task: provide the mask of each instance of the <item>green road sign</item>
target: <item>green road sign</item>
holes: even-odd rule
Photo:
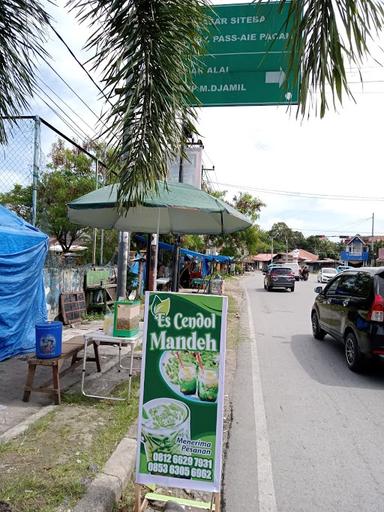
[[[296,104],[298,99],[298,84],[294,84],[286,75],[289,59],[289,54],[286,49],[290,28],[287,22],[288,4],[284,5],[282,10],[277,2],[264,3],[215,5],[211,11],[211,28],[207,44],[208,54],[202,57],[193,70],[194,92],[201,106],[252,105],[263,105]]]
[[[219,492],[221,483],[225,348],[227,298],[223,296],[156,292],[147,292],[146,296],[143,344],[143,359],[141,379],[136,476],[136,482],[144,485],[153,484],[212,492]]]

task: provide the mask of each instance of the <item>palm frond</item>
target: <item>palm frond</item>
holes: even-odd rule
[[[6,142],[6,133],[2,116],[15,116],[28,106],[28,99],[33,93],[35,86],[34,71],[35,73],[34,58],[39,55],[47,55],[42,46],[44,38],[44,30],[50,19],[39,0],[1,0],[0,15],[0,143]]]
[[[81,0],[71,0],[71,5],[78,10],[78,16],[83,21],[89,22],[94,31],[87,46],[96,53],[91,62],[94,68],[102,68],[105,94],[112,104],[103,123],[109,126],[105,133],[108,141],[114,146],[114,162],[119,167],[120,181],[119,203],[125,206],[135,204],[150,190],[156,191],[158,180],[164,180],[167,175],[167,162],[179,153],[187,130],[195,131],[195,112],[190,106],[193,102],[191,69],[193,61],[203,50],[206,21],[205,0],[90,0],[85,3]]]
[[[300,85],[299,102],[299,112],[304,116],[309,114],[312,108],[323,117],[330,105],[328,98],[332,98],[332,105],[335,109],[338,102],[342,105],[343,95],[354,98],[347,79],[346,64],[361,67],[365,59],[371,55],[372,42],[375,36],[384,28],[384,5],[381,0],[294,0],[290,2],[286,0],[279,0],[282,7],[285,3],[289,5],[288,16],[289,22],[292,27],[288,48],[291,56],[289,64],[291,79],[296,78]],[[296,65],[297,58],[299,62],[299,71]]]

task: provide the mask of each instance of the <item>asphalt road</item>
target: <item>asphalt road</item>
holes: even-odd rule
[[[282,291],[264,292],[261,272],[244,281],[248,296],[249,325],[245,325],[239,350],[233,394],[233,422],[224,476],[224,499],[226,512],[384,512],[384,366],[376,366],[364,375],[353,374],[345,365],[342,345],[327,336],[323,342],[314,340],[311,334],[310,313],[316,284],[313,275],[308,282],[298,282],[294,293]]]

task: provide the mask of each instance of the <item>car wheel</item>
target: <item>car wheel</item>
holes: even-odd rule
[[[313,333],[313,337],[318,340],[323,340],[326,334],[326,333],[320,326],[317,313],[313,310],[311,317],[312,329]]]
[[[293,286],[290,288],[291,292],[294,292],[295,288],[295,286]]]
[[[361,371],[363,369],[364,357],[360,350],[355,336],[352,332],[348,332],[345,338],[345,357],[348,368],[352,371],[357,372]]]

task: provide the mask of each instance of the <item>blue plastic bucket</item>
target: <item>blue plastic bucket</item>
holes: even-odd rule
[[[60,356],[62,351],[62,330],[63,324],[59,321],[54,321],[38,324],[35,326],[36,340],[36,357],[43,359],[55,358]]]

